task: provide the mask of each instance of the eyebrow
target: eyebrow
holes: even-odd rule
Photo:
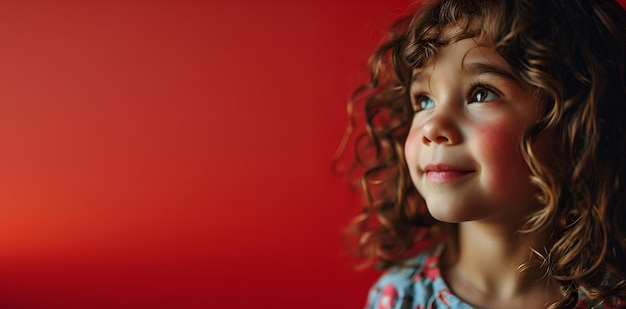
[[[429,80],[430,74],[424,74],[424,68],[420,68],[418,69],[414,69],[411,75],[411,81],[409,85],[410,92],[412,92],[412,89],[419,84],[423,82],[424,78]]]
[[[427,77],[431,74],[423,74],[424,70],[424,68],[422,68],[416,69],[418,68],[414,69],[413,70],[411,74],[411,84],[416,83],[416,81],[425,77]]]
[[[474,62],[467,65],[463,65],[463,71],[469,72],[469,73],[478,75],[485,74],[492,74],[515,82],[521,84],[521,80],[517,77],[507,68],[489,63],[478,62]]]
[[[463,63],[462,69],[464,72],[477,75],[486,74],[492,74],[512,81],[516,83],[521,85],[522,81],[517,77],[508,69],[502,66],[489,63],[479,62],[474,62],[467,64]],[[413,70],[411,78],[411,85],[418,83],[425,78],[429,78],[430,74],[424,74],[424,69],[422,68]]]

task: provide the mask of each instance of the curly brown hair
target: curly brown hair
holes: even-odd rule
[[[542,98],[539,120],[522,137],[520,149],[531,172],[530,181],[539,188],[538,200],[543,206],[528,217],[523,232],[547,231],[550,236],[545,248],[533,248],[536,262],[525,265],[525,269],[542,273],[559,284],[564,298],[551,307],[568,308],[576,302],[578,289],[584,288],[592,298],[609,301],[626,300],[626,94],[624,66],[626,35],[626,13],[617,2],[605,0],[507,0],[445,0],[418,4],[415,13],[396,22],[385,40],[369,59],[370,82],[355,91],[349,106],[351,121],[348,132],[356,154],[348,174],[358,179],[365,198],[363,211],[349,226],[357,237],[360,256],[384,268],[397,263],[432,242],[454,237],[455,225],[436,221],[430,216],[419,193],[411,183],[403,153],[403,149],[413,115],[409,93],[412,69],[426,66],[441,47],[466,38],[480,38],[493,43],[498,52],[527,84],[532,86]],[[535,141],[547,132],[556,132],[560,139],[553,144],[559,156],[558,162],[544,162],[532,151]],[[460,30],[450,34],[450,26]]]

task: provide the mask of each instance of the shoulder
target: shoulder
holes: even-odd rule
[[[421,252],[408,259],[401,265],[395,266],[386,271],[370,289],[365,309],[401,309],[442,308],[472,308],[453,295],[441,276],[438,264],[441,253],[444,249],[443,245],[438,245]]]

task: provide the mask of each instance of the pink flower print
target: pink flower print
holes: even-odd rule
[[[440,277],[441,277],[440,271],[438,267],[438,262],[439,258],[436,254],[434,255],[428,256],[424,262],[424,267],[422,271],[415,274],[412,281],[416,282],[420,280],[425,277],[429,278],[433,281]]]
[[[437,294],[438,299],[449,308],[451,308],[451,306],[447,299],[443,296],[446,295],[451,295],[451,292],[447,289],[443,289],[445,290],[440,290]]]
[[[393,308],[396,304],[399,295],[397,291],[393,285],[392,284],[388,284],[382,291],[381,296],[378,303],[378,308],[383,309],[389,309]]]
[[[413,281],[416,282],[420,281],[423,277],[421,272],[419,272],[415,274],[413,278]]]

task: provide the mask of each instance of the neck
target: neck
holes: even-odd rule
[[[444,276],[457,295],[469,302],[486,308],[499,307],[503,304],[508,308],[512,308],[514,303],[526,304],[530,296],[541,300],[539,307],[545,307],[545,303],[554,300],[556,288],[545,280],[521,271],[520,266],[529,262],[532,254],[531,247],[536,248],[541,247],[543,243],[543,238],[536,235],[518,233],[518,226],[506,226],[473,221],[459,224],[456,246],[451,246],[444,256],[443,266]]]

